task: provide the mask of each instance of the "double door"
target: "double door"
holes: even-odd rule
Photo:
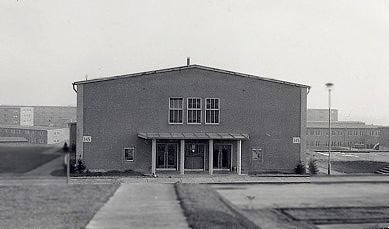
[[[218,169],[229,170],[231,169],[231,165],[232,149],[232,145],[224,144],[216,144],[218,145],[214,145],[213,158],[213,165],[214,169]]]
[[[204,165],[205,155],[206,145],[201,143],[193,143],[195,144],[190,143],[186,143],[185,146],[185,157],[184,168],[190,170],[204,170]]]
[[[177,169],[177,158],[178,144],[174,143],[159,143],[161,144],[157,144],[157,150],[156,155],[157,159],[157,163],[156,167],[159,169]]]

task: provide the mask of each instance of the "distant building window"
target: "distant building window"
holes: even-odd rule
[[[206,119],[205,123],[208,124],[219,124],[220,108],[219,98],[207,98],[206,101],[206,109],[205,111]]]
[[[134,161],[135,148],[131,147],[133,148],[124,148],[124,157],[125,161]]]
[[[310,133],[310,135],[314,135],[315,131],[313,130],[311,130]]]
[[[182,124],[183,122],[183,98],[170,98],[169,101],[169,124]]]
[[[187,98],[187,123],[190,124],[201,124],[201,110],[202,112],[201,98]]]

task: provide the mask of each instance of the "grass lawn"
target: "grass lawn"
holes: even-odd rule
[[[102,184],[98,185],[92,184],[74,185],[55,184],[51,185],[32,185],[10,186],[0,186],[0,228],[84,228],[94,215],[103,205],[119,186],[112,184]]]
[[[18,174],[25,173],[42,165],[54,159],[60,155],[57,154],[43,154],[43,152],[48,150],[52,148],[51,146],[24,145],[9,146],[7,145],[0,145],[0,173],[16,173]]]
[[[369,161],[332,161],[331,164],[332,165],[332,169],[339,172],[348,173],[373,173],[378,170],[384,168],[385,166],[389,166],[389,162]]]
[[[193,184],[176,184],[176,188],[177,196],[179,200],[190,227],[194,229],[207,228],[247,228],[239,217],[234,214],[220,199],[220,197],[217,192],[213,190],[213,188],[207,185]]]

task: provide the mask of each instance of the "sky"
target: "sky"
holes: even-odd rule
[[[76,94],[72,89],[72,81],[96,78],[186,65],[186,57],[191,57],[191,63],[310,85],[311,89],[308,95],[308,108],[328,108],[328,92],[324,83],[331,82],[335,84],[332,90],[332,107],[339,110],[339,119],[349,121],[363,121],[369,124],[389,125],[389,1],[381,0],[234,0],[196,1],[174,0],[154,1],[58,0],[0,0],[0,104],[13,105],[76,105]]]

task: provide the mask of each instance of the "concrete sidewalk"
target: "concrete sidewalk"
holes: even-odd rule
[[[183,183],[192,183],[215,184],[277,184],[322,183],[389,183],[389,176],[381,175],[351,175],[311,176],[313,177],[305,176],[284,176],[270,175],[266,176],[230,175],[217,175],[211,176],[207,175],[201,176],[186,174],[185,175],[167,176],[161,176],[156,178],[148,177],[137,178],[135,177],[124,177],[120,179],[124,183],[174,183],[178,182]]]
[[[45,176],[49,177],[51,172],[58,169],[62,169],[63,167],[64,155],[58,152],[61,148],[57,146],[54,147],[49,149],[43,152],[42,154],[54,155],[58,155],[58,157],[24,174],[22,175],[29,176]]]
[[[123,177],[122,180],[123,183],[161,183],[172,184],[177,182],[184,183],[204,183],[202,184],[229,183],[243,184],[248,183],[310,183],[310,177],[306,176],[259,176],[237,175],[233,174],[223,175],[216,175],[200,174],[202,175],[194,174],[185,174],[183,175],[158,175],[160,176],[155,178],[151,177]]]
[[[63,163],[64,159],[62,155],[58,157],[39,167],[28,172],[23,175],[28,176],[45,176],[50,177],[51,175],[50,173],[54,171],[54,170],[63,169]]]
[[[89,223],[86,227],[87,229],[108,228],[189,228],[182,210],[176,198],[174,187],[172,184],[157,184],[135,183],[129,184],[123,183],[109,200],[98,212]]]

